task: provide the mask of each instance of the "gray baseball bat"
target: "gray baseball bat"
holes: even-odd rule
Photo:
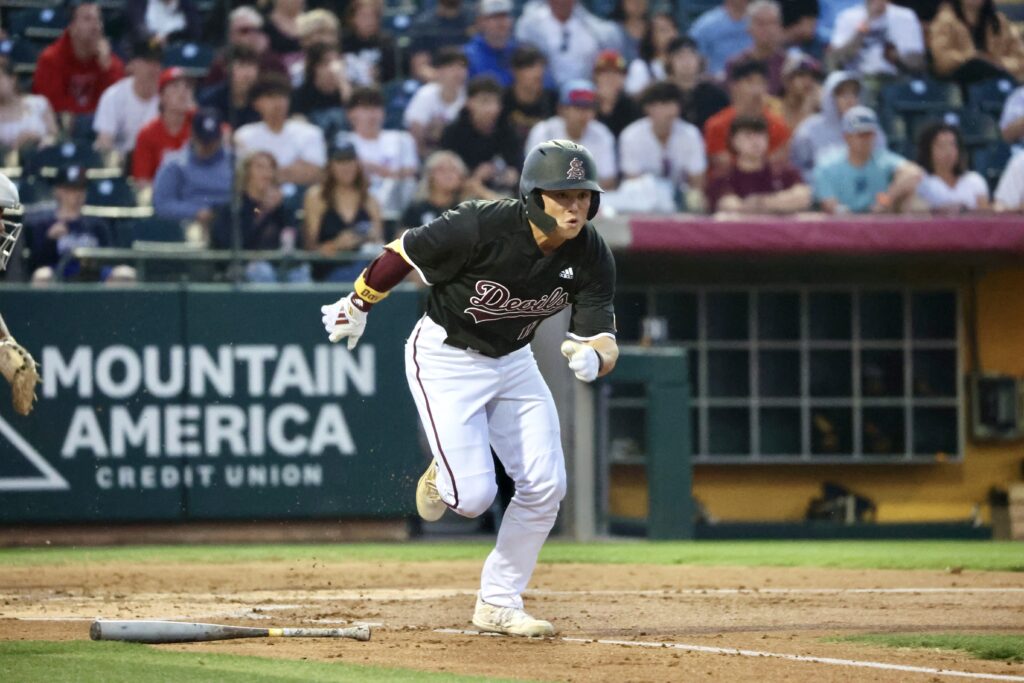
[[[269,637],[293,637],[350,638],[361,641],[370,641],[370,628],[364,625],[345,628],[263,628],[153,620],[95,620],[90,627],[91,640],[103,640],[148,643],[175,643],[209,641],[242,638]]]

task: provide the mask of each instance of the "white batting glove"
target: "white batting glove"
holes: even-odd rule
[[[347,347],[350,351],[356,346],[365,329],[367,313],[359,308],[352,300],[353,294],[351,293],[333,304],[321,306],[322,320],[330,342],[335,343],[347,337]]]
[[[597,378],[601,364],[599,355],[596,349],[586,344],[570,340],[565,340],[560,347],[562,355],[566,357],[569,367],[580,381],[591,382]]]

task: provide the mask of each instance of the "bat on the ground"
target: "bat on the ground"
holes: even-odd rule
[[[90,627],[91,640],[103,640],[148,643],[175,643],[209,641],[243,638],[281,637],[350,638],[367,642],[370,638],[370,627],[363,625],[345,628],[264,628],[154,620],[95,620]]]

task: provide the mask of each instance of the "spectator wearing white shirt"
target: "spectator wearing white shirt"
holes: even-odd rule
[[[677,86],[669,82],[657,82],[648,86],[641,95],[641,102],[646,115],[625,128],[619,139],[619,156],[622,173],[625,178],[632,178],[647,174],[668,180],[674,188],[684,191],[703,188],[707,164],[703,140],[698,128],[680,119],[680,105],[681,93]]]
[[[529,43],[538,47],[546,55],[554,80],[560,85],[574,79],[588,79],[591,75],[592,66],[601,49],[620,47],[621,38],[616,24],[597,18],[574,0],[548,0],[534,5],[527,5],[516,24],[515,37],[521,43]]]
[[[399,217],[411,200],[416,190],[416,180],[419,164],[415,141],[408,131],[383,129],[385,115],[383,96],[378,88],[363,86],[354,89],[349,101],[348,115],[353,131],[339,134],[335,144],[340,148],[349,142],[353,145],[370,182],[370,192],[380,205],[385,220]]]
[[[920,21],[912,10],[891,3],[887,0],[866,0],[863,4],[846,9],[838,15],[831,40],[832,55],[841,67],[863,76],[893,76],[906,72],[920,72],[925,66],[925,43]]]
[[[444,128],[456,119],[466,101],[466,85],[468,73],[468,59],[459,47],[445,47],[436,52],[432,65],[436,80],[421,86],[410,99],[403,116],[403,124],[416,141],[419,155],[424,158],[437,148]]]
[[[265,151],[271,153],[277,162],[280,181],[300,185],[312,185],[321,179],[326,162],[326,146],[323,134],[319,128],[304,121],[289,118],[290,81],[282,74],[271,73],[261,78],[253,87],[252,96],[253,107],[260,115],[262,121],[241,126],[234,135],[239,159],[254,151]]]
[[[1015,89],[1009,96],[1004,104],[1000,119],[1000,127],[1003,139],[1010,144],[1017,144],[1024,140],[1024,85]]]
[[[669,44],[680,35],[673,14],[669,11],[659,11],[652,16],[639,47],[640,57],[631,61],[626,75],[625,90],[631,97],[639,94],[649,83],[665,79]]]
[[[996,188],[994,196],[996,210],[1002,212],[1019,212],[1024,211],[1024,153],[1017,153],[1010,161],[1003,173]]]
[[[925,129],[921,134],[918,145],[918,162],[927,174],[918,187],[918,196],[933,210],[947,212],[986,210],[990,208],[989,191],[986,181],[979,173],[967,169],[967,154],[958,128],[945,123],[937,123]]]
[[[137,136],[142,126],[159,114],[158,108],[159,102],[158,84],[162,68],[162,49],[154,43],[141,42],[134,47],[132,57],[127,66],[129,75],[106,89],[100,97],[93,122],[93,130],[98,134],[94,145],[100,151],[116,150],[122,154],[127,154],[134,148]]]
[[[595,120],[596,95],[594,86],[590,81],[579,79],[566,82],[561,88],[557,115],[536,124],[530,131],[524,147],[525,153],[544,141],[555,139],[569,139],[587,148],[594,157],[601,187],[607,190],[616,188],[618,181],[618,169],[615,146],[615,137],[605,125]]]
[[[17,76],[11,63],[0,58],[0,147],[11,149],[18,149],[49,144],[54,140],[58,132],[56,118],[48,100],[40,95],[24,95],[19,92]]]

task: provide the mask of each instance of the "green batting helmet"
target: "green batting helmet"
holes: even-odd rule
[[[556,226],[556,221],[544,211],[540,191],[551,190],[586,189],[592,192],[587,218],[592,219],[598,211],[602,189],[597,181],[596,163],[591,154],[585,147],[569,140],[549,140],[534,147],[526,156],[520,180],[520,198],[525,205],[528,218],[544,232],[549,234]]]

